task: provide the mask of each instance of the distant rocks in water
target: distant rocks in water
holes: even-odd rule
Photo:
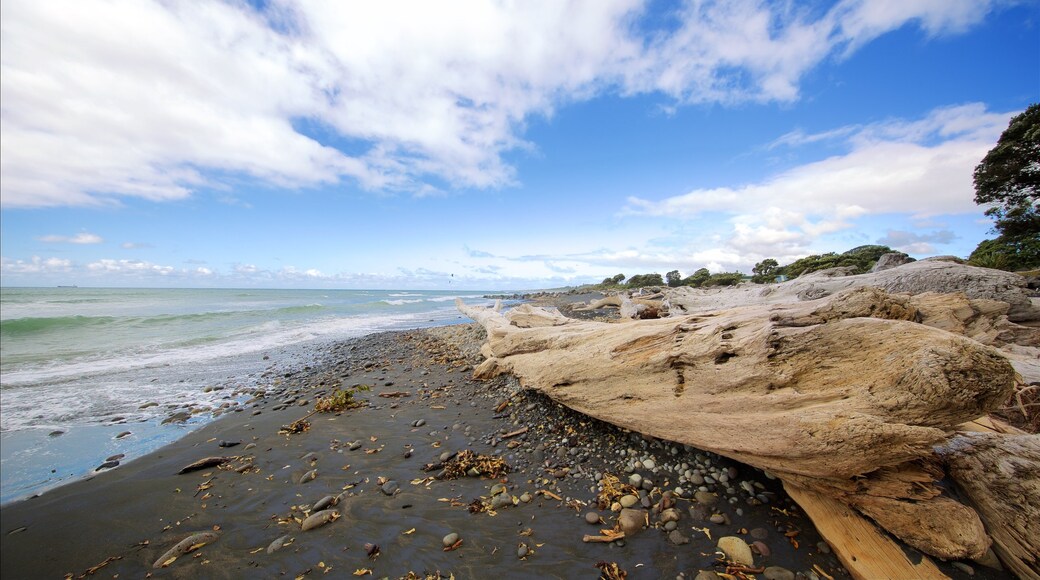
[[[67,432],[59,430],[56,430],[49,433],[49,437],[58,437],[65,434]]]
[[[186,421],[191,418],[191,413],[187,411],[180,411],[169,416],[160,423],[163,425],[174,423],[182,423]]]
[[[158,402],[154,401],[150,401],[145,403],[138,407],[138,410],[142,410],[157,406],[158,406]]]
[[[132,434],[130,431],[123,431],[115,436],[115,439],[121,439],[128,436]]]
[[[104,462],[94,470],[97,471],[101,471],[106,469],[110,469],[118,466],[120,462],[117,460],[110,460]]]

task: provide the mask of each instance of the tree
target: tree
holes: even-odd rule
[[[634,275],[627,281],[626,285],[631,288],[636,288],[650,286],[660,286],[665,284],[660,274],[656,273],[651,274],[646,274]]]
[[[779,264],[775,259],[769,258],[756,264],[752,270],[753,273],[752,282],[760,284],[774,281],[776,277],[776,272],[778,268]]]
[[[665,274],[665,279],[669,287],[676,287],[680,286],[682,281],[681,276],[678,270],[673,270]]]
[[[1022,113],[1012,118],[1007,129],[1003,132],[994,148],[989,151],[974,171],[975,200],[977,204],[993,204],[985,213],[995,219],[994,230],[1002,236],[1019,237],[1025,235],[1036,236],[1040,229],[1040,212],[1037,205],[1040,192],[1040,112],[1040,104],[1032,104]]]
[[[976,266],[997,269],[1013,271],[1028,270],[1032,268],[1040,267],[1040,236],[1033,235],[1014,238],[1009,236],[1001,236],[995,239],[982,241],[969,256],[969,264]]]
[[[624,274],[619,273],[612,278],[613,283],[615,284],[619,284],[627,278]]]
[[[691,275],[682,280],[682,285],[695,287],[699,287],[711,277],[710,272],[705,268],[700,268]]]

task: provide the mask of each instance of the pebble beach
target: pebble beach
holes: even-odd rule
[[[176,442],[137,460],[2,508],[2,577],[202,578],[366,576],[377,578],[579,578],[717,578],[824,579],[849,577],[810,522],[768,474],[710,453],[629,432],[571,411],[542,396],[525,392],[511,376],[476,382],[471,377],[484,336],[480,326],[467,324],[428,329],[380,333],[330,344],[311,363],[277,369],[238,408]],[[315,403],[343,388],[352,391],[358,406],[337,412],[314,413]],[[939,563],[950,577],[987,577],[984,570],[966,570]],[[306,417],[307,429],[286,429]]]

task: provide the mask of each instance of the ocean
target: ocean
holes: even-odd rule
[[[264,369],[306,357],[319,344],[384,331],[436,326],[466,321],[455,309],[454,300],[460,296],[468,303],[489,303],[480,293],[431,291],[193,289],[7,288],[0,290],[0,504],[12,501],[90,474],[108,457],[122,452],[124,463],[169,443],[212,419],[209,413],[200,413],[183,423],[161,424],[171,411],[193,405],[220,406],[231,389],[248,387]]]

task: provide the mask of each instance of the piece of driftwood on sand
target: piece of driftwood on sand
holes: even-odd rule
[[[489,335],[483,351],[487,359],[475,372],[479,377],[511,372],[527,388],[537,390],[574,409],[622,427],[718,453],[774,473],[792,488],[852,507],[919,550],[944,558],[980,558],[987,552],[991,539],[976,511],[947,497],[936,483],[944,472],[933,448],[947,444],[957,425],[986,414],[1006,399],[1016,384],[1016,372],[1000,352],[978,341],[922,322],[941,321],[949,328],[970,318],[972,331],[996,341],[1015,325],[991,315],[989,325],[980,322],[978,309],[965,308],[965,297],[927,296],[924,300],[871,288],[857,288],[811,302],[760,304],[665,319],[612,324],[566,319],[557,313],[524,304],[505,313],[458,304],[461,311],[483,325]]]

